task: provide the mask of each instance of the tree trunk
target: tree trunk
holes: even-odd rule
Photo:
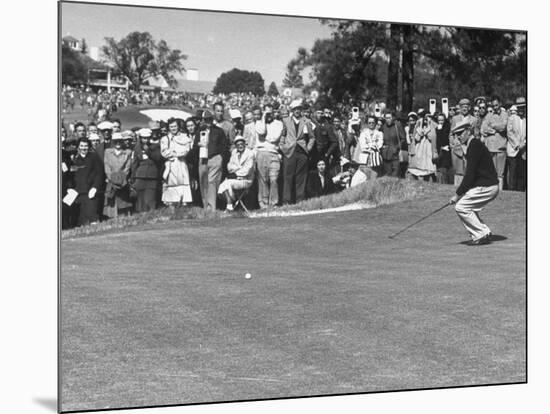
[[[394,24],[390,24],[390,39],[389,46],[387,51],[389,59],[387,76],[387,100],[386,105],[389,110],[396,110],[398,99],[399,66],[400,54],[400,35],[401,29],[400,25]]]
[[[402,71],[402,100],[401,105],[404,113],[408,113],[413,110],[414,84],[414,66],[413,35],[413,25],[404,25],[403,30]]]

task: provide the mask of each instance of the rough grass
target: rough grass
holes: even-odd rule
[[[404,201],[412,200],[436,191],[437,185],[418,181],[410,181],[387,177],[366,182],[359,186],[333,194],[303,201],[298,204],[272,208],[271,211],[275,216],[278,212],[283,213],[319,210],[339,207],[355,203],[359,203],[374,207]],[[62,231],[62,239],[72,238],[113,231],[119,231],[142,225],[147,225],[166,222],[172,220],[216,220],[241,217],[243,212],[228,213],[221,211],[206,211],[199,207],[181,207],[171,211],[166,207],[149,212],[120,217],[95,224]]]

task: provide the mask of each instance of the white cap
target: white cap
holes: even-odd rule
[[[124,138],[124,137],[121,132],[116,132],[112,134],[112,140],[123,140]]]
[[[88,139],[91,140],[100,140],[100,136],[96,133],[90,133]]]
[[[290,109],[292,110],[299,107],[303,107],[302,102],[300,99],[295,99],[297,100],[293,100],[290,104]]]
[[[229,114],[232,119],[241,118],[242,118],[242,116],[241,112],[237,109],[230,109],[229,112]]]
[[[517,112],[518,110],[517,106],[516,105],[512,105],[509,109],[510,112],[514,111]]]
[[[138,135],[141,137],[147,138],[152,136],[152,130],[149,128],[141,128],[141,129],[137,131]]]
[[[113,125],[111,122],[107,121],[100,122],[97,126],[98,129],[101,130],[113,129]]]

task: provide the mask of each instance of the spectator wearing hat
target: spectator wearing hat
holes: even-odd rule
[[[310,155],[310,160],[312,169],[316,169],[317,161],[323,159],[327,163],[329,168],[333,168],[334,164],[339,161],[336,157],[338,150],[338,140],[335,134],[331,120],[332,114],[327,108],[323,111],[316,111],[321,113],[317,118],[317,123],[313,134],[315,142],[312,153]]]
[[[96,148],[96,152],[103,162],[105,150],[111,146],[112,130],[112,123],[108,121],[104,121],[97,125],[102,141],[98,147]]]
[[[398,177],[400,172],[400,152],[403,144],[406,140],[405,132],[400,122],[394,119],[395,115],[393,112],[388,112],[384,114],[385,123],[382,128],[383,138],[383,145],[381,149],[381,153],[383,161],[384,174],[389,176]]]
[[[504,175],[506,160],[507,141],[506,132],[508,121],[508,114],[501,106],[501,101],[499,97],[494,97],[491,102],[493,109],[493,113],[488,113],[481,125],[481,133],[484,138],[484,141],[491,154],[497,172],[500,188],[502,191],[504,180]]]
[[[239,109],[230,109],[229,112],[231,119],[232,124],[236,135],[241,135],[243,134],[244,126],[242,122],[242,115]]]
[[[458,135],[459,142],[466,147],[466,169],[464,177],[454,196],[450,200],[451,205],[456,203],[455,209],[461,221],[471,238],[470,245],[480,245],[490,243],[492,234],[490,228],[480,220],[478,213],[491,201],[496,198],[499,192],[499,183],[492,157],[487,148],[480,140],[474,138],[472,133]],[[469,120],[464,120],[456,129],[462,128],[466,131],[470,131]]]
[[[308,176],[306,194],[307,198],[311,198],[318,197],[329,194],[335,191],[335,187],[331,176],[327,168],[325,160],[321,159],[317,162],[316,170],[310,172]]]
[[[361,131],[356,141],[356,145],[353,153],[352,160],[358,164],[361,171],[366,175],[369,180],[378,177],[378,170],[382,163],[380,151],[383,145],[383,133],[375,129],[376,120],[374,116],[368,115],[366,118],[366,126]]]
[[[214,125],[222,129],[229,143],[229,147],[231,148],[233,147],[233,143],[236,133],[233,123],[231,121],[224,119],[224,114],[225,106],[223,102],[219,101],[213,104],[214,118]]]
[[[523,135],[522,120],[518,114],[518,109],[516,105],[512,105],[509,109],[509,115],[507,123],[507,147],[506,151],[507,157],[507,180],[508,190],[514,191],[518,191],[518,165],[522,155],[520,149],[522,148],[524,139]]]
[[[173,209],[177,206],[186,205],[192,202],[191,183],[188,165],[186,159],[192,148],[193,144],[193,139],[180,130],[180,124],[176,118],[170,118],[167,123],[169,131],[167,135],[161,138],[160,147],[162,157],[165,159],[163,175],[163,181],[162,202],[166,205]]]
[[[270,111],[264,113],[264,119],[255,123],[257,137],[256,152],[256,164],[258,183],[258,203],[261,209],[278,204],[279,200],[279,192],[277,180],[279,176],[282,156],[279,152],[279,146],[284,128],[283,122],[274,118],[274,114]]]
[[[290,108],[292,112],[291,116],[283,119],[283,123],[284,127],[279,147],[283,155],[283,204],[290,204],[294,202],[299,202],[305,199],[306,185],[308,170],[308,157],[315,143],[313,136],[313,124],[302,116],[302,105],[301,101],[296,100],[291,103]]]
[[[125,148],[124,139],[120,132],[115,132],[112,137],[112,147],[105,149],[104,168],[106,179],[103,213],[107,218],[115,218],[122,214],[130,214],[132,206],[132,201],[130,197],[129,179],[131,166],[131,151]]]
[[[89,143],[87,139],[82,139],[78,142],[77,153],[70,168],[72,175],[67,185],[67,189],[72,189],[78,193],[75,203],[78,207],[79,212],[78,217],[78,225],[80,226],[98,222],[97,194],[102,178],[102,173],[98,168],[98,164],[94,158],[89,152]]]
[[[471,105],[469,99],[464,98],[459,101],[459,111],[451,118],[451,122],[449,140],[449,144],[451,151],[451,159],[453,167],[454,179],[454,184],[458,186],[462,181],[465,171],[465,163],[464,150],[458,135],[456,134],[460,133],[473,134],[473,130],[476,124],[476,118],[470,114]],[[455,131],[456,125],[462,124],[461,129]],[[465,126],[470,124],[470,127]]]
[[[198,154],[195,155],[199,163],[198,171],[199,175],[199,184],[203,206],[205,209],[216,210],[217,192],[222,179],[222,174],[225,162],[228,158],[229,148],[229,142],[223,130],[215,125],[212,112],[206,110],[202,114],[202,122],[199,133],[195,139],[194,147]]]
[[[452,167],[451,152],[449,144],[450,125],[444,113],[437,114],[436,139],[436,150],[438,155],[437,160],[437,179],[440,184],[453,184],[454,181],[452,171]]]
[[[241,135],[235,137],[234,143],[235,147],[232,152],[229,162],[227,166],[228,176],[220,185],[217,194],[224,195],[227,203],[226,210],[232,212],[234,208],[233,204],[236,200],[236,191],[242,191],[251,187],[254,179],[254,155],[252,151],[246,147],[246,141]]]
[[[139,140],[136,144],[134,157],[131,170],[131,183],[137,194],[136,207],[136,212],[140,213],[155,209],[157,205],[157,195],[160,184],[159,178],[162,159],[159,143],[154,144],[150,142],[152,131],[148,128],[141,128],[137,133]]]

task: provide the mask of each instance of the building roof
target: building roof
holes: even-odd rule
[[[79,42],[79,40],[70,35],[68,35],[64,37],[63,36],[62,40],[68,42]]]
[[[182,79],[176,79],[177,83],[175,89],[179,91],[188,92],[186,93],[206,94],[211,92],[215,85],[215,82],[209,81],[192,81],[181,78]]]

